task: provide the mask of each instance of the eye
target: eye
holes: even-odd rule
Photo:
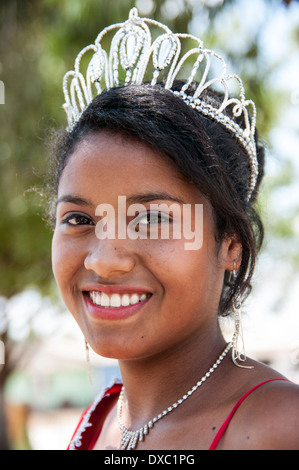
[[[91,218],[85,215],[79,213],[73,214],[67,216],[62,222],[72,226],[91,225],[93,225],[93,222]]]
[[[156,211],[150,211],[145,214],[140,214],[140,215],[136,217],[135,221],[140,225],[148,225],[165,223],[169,223],[171,219],[169,215],[169,214],[164,213]]]

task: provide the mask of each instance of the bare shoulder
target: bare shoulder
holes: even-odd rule
[[[238,438],[234,440],[234,446],[237,448],[260,450],[299,450],[299,385],[285,380],[271,380],[265,383],[255,389],[246,399],[241,405],[232,422],[231,431],[237,432]],[[279,379],[282,377],[273,377]]]
[[[299,386],[293,383],[279,380],[267,383],[262,386],[256,397],[255,402],[256,411],[255,415],[259,426],[259,438],[262,446],[271,449],[288,449],[299,450]]]

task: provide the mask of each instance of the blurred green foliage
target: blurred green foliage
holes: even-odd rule
[[[50,134],[50,129],[65,126],[65,115],[62,109],[63,97],[61,85],[64,73],[72,67],[77,53],[86,45],[93,42],[99,31],[107,25],[124,20],[136,2],[131,0],[87,0],[1,0],[0,11],[0,78],[5,84],[5,104],[0,106],[0,199],[1,203],[0,222],[0,295],[10,297],[30,285],[38,286],[43,292],[49,293],[53,284],[50,259],[51,243],[51,231],[43,220],[45,201],[29,188],[43,185],[43,176],[47,169],[48,157],[45,144]],[[269,67],[259,48],[261,30],[257,30],[249,37],[245,48],[225,51],[226,55],[245,80],[246,89],[258,106],[258,123],[262,137],[266,140],[271,129],[276,123],[285,99],[285,93],[271,90],[268,85]],[[223,34],[232,35],[233,31],[224,31],[219,37],[219,24],[216,19],[227,9],[238,4],[238,0],[226,0],[213,8],[205,7],[202,1],[181,0],[176,3],[181,9],[177,15],[165,15],[171,6],[168,0],[156,1],[138,3],[152,6],[151,16],[166,23],[176,31],[186,31],[191,23],[196,30],[196,20],[200,24],[200,14],[208,24],[203,38],[209,47],[221,50]],[[290,233],[290,224],[278,222],[271,229]],[[279,0],[263,0],[270,10],[277,7]],[[286,180],[291,181],[292,168],[288,166]],[[236,28],[238,25],[238,10],[232,10],[232,14],[236,14]],[[277,186],[282,181],[276,181]]]

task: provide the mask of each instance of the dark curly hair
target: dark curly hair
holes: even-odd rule
[[[103,130],[122,134],[129,138],[137,139],[160,153],[162,157],[168,159],[180,173],[184,179],[196,186],[209,201],[213,208],[216,224],[216,239],[219,243],[228,235],[236,234],[242,245],[242,261],[235,282],[230,282],[229,272],[225,273],[222,295],[219,306],[219,315],[225,316],[231,312],[234,298],[238,292],[243,300],[249,293],[257,254],[261,246],[263,238],[263,225],[254,205],[256,201],[258,190],[264,171],[264,150],[256,138],[259,172],[258,182],[250,201],[247,200],[249,186],[250,168],[247,153],[236,138],[225,128],[211,118],[204,116],[158,84],[154,86],[144,84],[123,86],[107,90],[95,98],[83,113],[80,119],[71,132],[65,132],[57,139],[55,149],[55,159],[51,183],[52,201],[56,198],[60,177],[75,147],[86,135]],[[218,101],[222,99],[218,93],[209,91],[204,101]],[[177,89],[181,89],[178,82]]]

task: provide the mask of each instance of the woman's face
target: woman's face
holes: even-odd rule
[[[62,174],[58,188],[57,220],[53,239],[52,260],[54,274],[65,304],[79,325],[87,341],[98,354],[119,359],[143,358],[198,341],[210,334],[214,334],[217,328],[217,308],[222,288],[224,269],[232,269],[237,250],[232,240],[228,239],[219,244],[215,240],[215,227],[211,206],[194,186],[183,181],[170,163],[142,143],[104,132],[89,135],[77,145]],[[191,208],[191,225],[193,229],[199,220],[202,233],[202,244],[200,249],[186,249],[186,240],[181,229],[182,237],[174,236],[175,227],[183,226],[183,206],[188,203]],[[163,212],[150,211],[150,204],[165,204]],[[203,220],[196,216],[196,204],[203,204]],[[170,235],[162,238],[161,230],[169,221]],[[166,214],[173,203],[181,210],[175,213]],[[143,203],[136,213],[132,203]],[[151,228],[157,233],[152,239]]]

